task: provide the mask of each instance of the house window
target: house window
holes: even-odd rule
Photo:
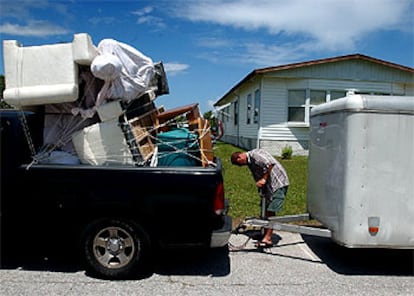
[[[306,90],[302,89],[300,90],[289,90],[288,93],[288,121],[291,122],[303,122],[305,121],[305,117],[306,95]]]
[[[310,90],[309,115],[312,108],[313,107],[321,104],[327,102],[327,92],[323,90]]]
[[[304,89],[298,89],[294,90],[288,90],[288,122],[294,122],[309,123],[310,113],[312,107],[346,96],[346,91],[334,90],[329,91],[324,90]]]
[[[238,103],[236,100],[234,103],[234,125],[237,125],[238,123]]]
[[[369,95],[383,95],[381,96],[388,95],[392,95],[389,93],[380,92],[366,91],[357,91],[353,92],[356,94]]]
[[[247,119],[247,124],[250,124],[251,122],[251,118],[252,102],[252,96],[253,95],[249,94],[247,96],[247,115],[246,113]]]
[[[330,101],[337,100],[335,99],[341,98],[346,96],[346,92],[344,91],[330,91]]]
[[[319,105],[326,102],[326,91],[320,90],[310,90],[310,103],[311,107],[314,106]]]
[[[255,92],[254,97],[254,123],[259,123],[260,115],[260,91],[258,88]]]

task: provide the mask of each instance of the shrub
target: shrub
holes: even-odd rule
[[[282,159],[290,159],[292,158],[293,150],[291,146],[286,145],[282,150],[282,154],[281,155]]]

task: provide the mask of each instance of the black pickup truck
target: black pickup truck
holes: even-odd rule
[[[45,253],[50,250],[68,256],[64,252],[77,252],[85,260],[85,269],[105,278],[118,279],[129,277],[146,266],[156,248],[199,247],[205,248],[226,246],[231,232],[231,219],[227,214],[227,205],[224,194],[221,160],[214,158],[215,165],[207,167],[144,167],[115,165],[109,166],[42,164],[32,163],[27,137],[29,131],[34,147],[42,141],[42,121],[36,114],[25,112],[24,118],[30,130],[26,131],[21,122],[21,111],[9,110],[1,110],[1,159],[1,227],[2,259],[7,258],[7,252],[16,252],[23,256],[34,251]]]

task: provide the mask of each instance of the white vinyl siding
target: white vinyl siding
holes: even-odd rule
[[[287,141],[304,140],[304,141],[308,140],[308,135],[309,131],[308,128],[304,127],[297,127],[275,126],[269,126],[271,127],[263,128],[261,131],[261,135],[260,139],[263,140],[268,140]]]
[[[234,124],[234,115],[233,111],[234,105],[232,102],[232,104],[224,109],[225,111],[223,115],[223,119],[222,121],[224,129],[224,131],[226,135],[235,136],[237,133],[236,127]]]
[[[238,124],[239,118],[238,113],[239,115],[239,102],[237,101],[236,100],[233,104],[233,123],[236,127]]]
[[[266,127],[272,125],[282,125],[286,126],[287,118],[288,107],[287,102],[287,97],[286,82],[282,79],[269,78],[265,77],[263,80],[261,94],[261,128]]]

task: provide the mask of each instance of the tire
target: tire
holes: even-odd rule
[[[136,223],[129,221],[124,221],[116,219],[108,219],[95,222],[89,225],[86,230],[83,240],[83,250],[87,271],[91,272],[99,277],[107,279],[125,279],[132,278],[144,270],[150,255],[149,240],[147,235],[143,229]]]

